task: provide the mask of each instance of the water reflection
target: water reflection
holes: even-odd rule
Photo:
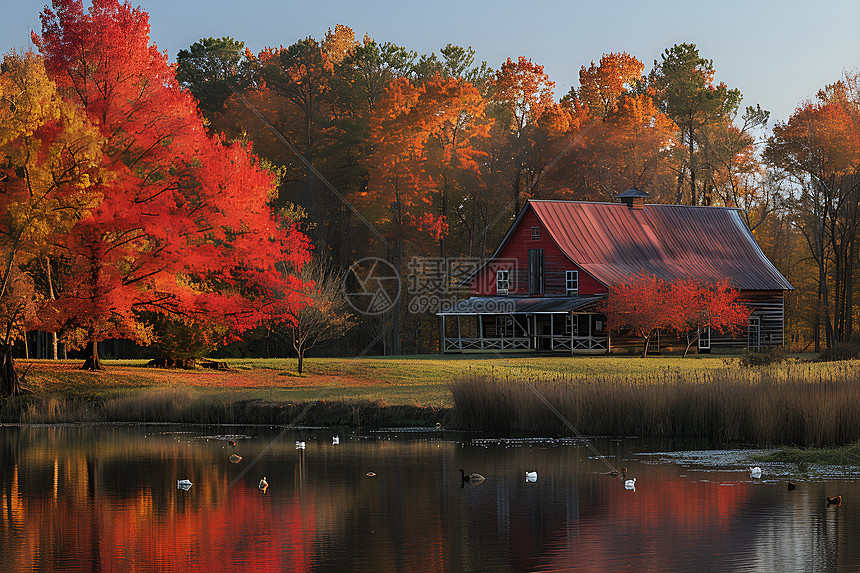
[[[577,442],[471,442],[464,445],[441,434],[355,437],[328,431],[296,432],[279,437],[279,430],[230,429],[230,436],[248,435],[231,447],[223,429],[164,427],[0,427],[0,561],[13,571],[378,571],[588,571],[600,569],[727,571],[847,570],[860,567],[857,480],[792,477],[798,488],[790,492],[784,476],[764,466],[762,478],[752,478],[744,460],[717,468],[671,456],[638,455],[646,445],[652,449],[666,445],[603,440],[596,443],[605,460]],[[487,479],[464,482],[459,469],[482,474]],[[826,507],[825,496],[843,495],[843,505]],[[176,489],[180,479],[188,479],[193,487]],[[627,465],[627,474],[606,475]],[[625,488],[626,479],[635,479],[635,488]],[[243,459],[231,464],[233,453]]]

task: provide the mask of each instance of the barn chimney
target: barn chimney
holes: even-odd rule
[[[644,209],[644,199],[650,195],[646,192],[642,191],[635,187],[631,187],[631,188],[615,196],[622,201],[621,202],[626,204],[630,210],[640,210]]]

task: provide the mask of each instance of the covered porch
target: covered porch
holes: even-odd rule
[[[442,353],[495,352],[564,352],[574,354],[609,354],[610,340],[603,316],[594,310],[602,296],[571,296],[566,297],[529,298],[497,297],[475,297],[459,302],[444,310],[439,312],[441,340],[440,349]]]

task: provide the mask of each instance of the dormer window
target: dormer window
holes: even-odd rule
[[[496,291],[496,295],[507,295],[509,290],[509,283],[510,269],[505,269],[503,270],[497,270]]]
[[[566,273],[565,288],[567,296],[576,295],[578,294],[578,270],[567,270]]]
[[[534,227],[531,227],[531,239],[532,241],[536,241],[540,240],[540,227],[536,226],[532,226]]]

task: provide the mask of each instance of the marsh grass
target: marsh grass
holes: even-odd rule
[[[644,376],[603,376],[585,377],[559,376],[553,379],[526,379],[480,375],[462,376],[451,384],[455,416],[467,430],[489,431],[515,435],[568,435],[574,431],[586,435],[677,437],[704,438],[715,442],[772,445],[792,444],[802,446],[840,445],[860,440],[860,367],[854,362],[827,367],[793,364],[758,368],[725,368],[686,375],[668,370]]]
[[[209,391],[188,387],[159,387],[144,389],[114,397],[66,397],[29,395],[0,402],[0,420],[9,423],[38,424],[93,422],[234,424],[258,424],[312,426],[343,426],[376,428],[389,427],[431,426],[437,423],[448,425],[450,410],[419,404],[388,404],[382,400],[354,400],[274,401],[252,397],[245,393]]]

